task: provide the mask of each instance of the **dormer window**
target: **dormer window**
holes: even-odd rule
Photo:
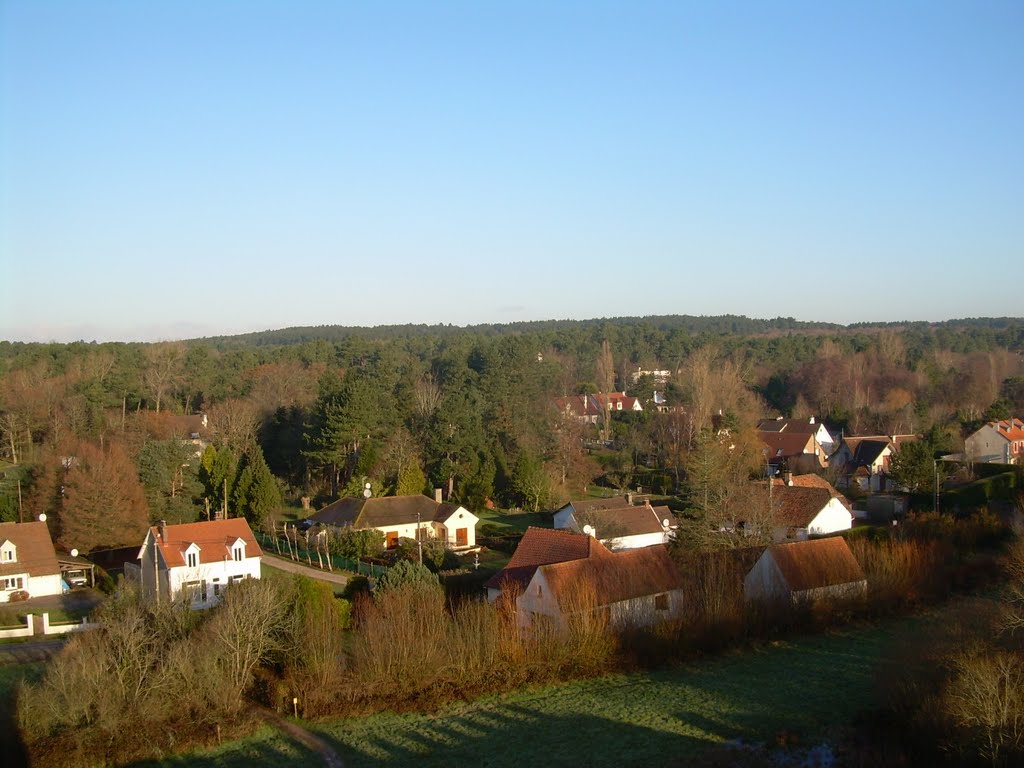
[[[242,561],[244,557],[244,552],[243,547],[236,545],[233,550],[233,559],[236,561]]]
[[[231,545],[230,551],[232,559],[237,562],[241,562],[245,557],[245,549],[246,545],[244,540],[241,538],[237,538]]]
[[[192,568],[197,568],[200,562],[199,557],[200,549],[198,545],[193,542],[186,550],[185,555],[185,559],[187,567]]]
[[[17,562],[17,546],[11,541],[6,539],[0,547],[0,563],[6,564],[15,563]]]

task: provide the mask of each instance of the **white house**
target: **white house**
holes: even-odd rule
[[[571,614],[589,611],[603,611],[612,626],[646,626],[681,615],[684,603],[681,576],[664,546],[660,545],[612,553],[596,541],[587,557],[539,566],[516,600],[517,620],[520,626],[529,627],[543,616],[562,628]]]
[[[862,570],[843,537],[828,538],[777,544],[767,548],[744,579],[744,595],[747,600],[774,601],[786,601],[794,603],[812,603],[831,598],[854,598],[866,594],[867,582]]]
[[[554,528],[592,535],[608,547],[615,550],[632,549],[668,543],[677,524],[675,517],[666,506],[652,507],[648,502],[635,507],[629,499],[618,498],[584,501],[571,501],[554,514]]]
[[[126,577],[137,580],[143,594],[157,601],[189,600],[193,608],[205,608],[219,603],[226,587],[247,578],[260,579],[262,551],[244,517],[175,525],[160,524],[149,529],[138,555],[138,564],[125,564]]]
[[[421,495],[368,498],[344,497],[309,516],[314,522],[335,527],[351,526],[357,529],[377,529],[384,533],[386,548],[395,548],[401,538],[419,539],[436,538],[455,551],[475,548],[475,527],[479,518],[460,505],[440,502],[439,492],[434,499]]]
[[[846,487],[855,484],[865,491],[879,492],[889,490],[891,485],[888,475],[892,455],[898,451],[901,445],[917,439],[917,435],[871,435],[869,436],[847,436],[842,439],[838,448],[829,459],[829,464],[840,469],[840,479],[837,483]]]
[[[852,506],[829,482],[816,475],[793,475],[786,472],[782,478],[772,479],[771,498],[772,508],[775,524],[774,541],[802,540],[812,536],[821,536],[848,530],[852,527],[854,516]]]
[[[36,597],[62,594],[61,572],[46,522],[12,523],[0,523],[0,602],[8,602],[15,593],[25,593],[25,597]]]
[[[965,454],[968,461],[978,463],[1019,464],[1024,453],[1024,423],[1019,419],[1011,418],[1007,420],[992,421],[982,426],[965,440]]]
[[[806,419],[788,419],[780,416],[774,419],[762,419],[756,427],[759,432],[813,435],[826,456],[834,450],[834,439],[823,423],[816,420],[813,416]]]

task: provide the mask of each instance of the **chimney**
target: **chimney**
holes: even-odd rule
[[[809,419],[809,423],[810,425],[814,425],[815,423],[815,417],[813,416],[812,415]]]
[[[165,520],[159,520],[159,534],[162,540],[166,541],[166,529],[167,525]]]
[[[627,502],[627,504],[632,505],[633,503],[633,496],[632,492],[628,492],[625,494],[625,498]]]
[[[787,486],[793,486],[793,474],[791,470],[786,470],[783,475],[784,484]]]
[[[442,503],[442,488],[434,488],[434,501],[439,504]]]

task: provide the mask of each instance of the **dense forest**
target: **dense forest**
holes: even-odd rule
[[[473,326],[316,327],[156,344],[101,343],[39,344],[0,342],[0,518],[51,514],[58,540],[83,550],[136,542],[150,520],[199,520],[209,508],[226,508],[259,524],[269,509],[305,496],[317,503],[370,485],[375,493],[414,493],[436,488],[469,506],[546,508],[594,483],[620,488],[641,484],[686,500],[712,424],[726,424],[740,434],[768,415],[815,416],[845,433],[928,434],[936,450],[958,450],[966,433],[987,418],[1024,414],[1024,320],[1008,318],[843,326],[778,319],[671,316]],[[656,389],[666,394],[669,412],[617,413],[607,427],[612,449],[593,451],[598,430],[566,418],[553,405],[553,399],[567,394],[624,391],[648,403]],[[187,415],[206,414],[209,446],[196,457]],[[639,370],[668,370],[668,382],[633,375]]]

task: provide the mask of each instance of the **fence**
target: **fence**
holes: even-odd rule
[[[355,560],[327,552],[307,549],[303,536],[290,534],[286,537],[282,534],[275,536],[261,532],[255,534],[261,546],[267,552],[273,551],[279,555],[321,570],[342,570],[373,577],[379,577],[387,570],[387,566]]]
[[[50,624],[48,612],[41,613],[41,635],[47,635],[63,634],[88,629],[96,625],[83,618],[82,622],[60,623]],[[26,616],[26,624],[20,627],[10,628],[0,630],[0,638],[4,639],[35,636],[37,623],[32,613]]]

